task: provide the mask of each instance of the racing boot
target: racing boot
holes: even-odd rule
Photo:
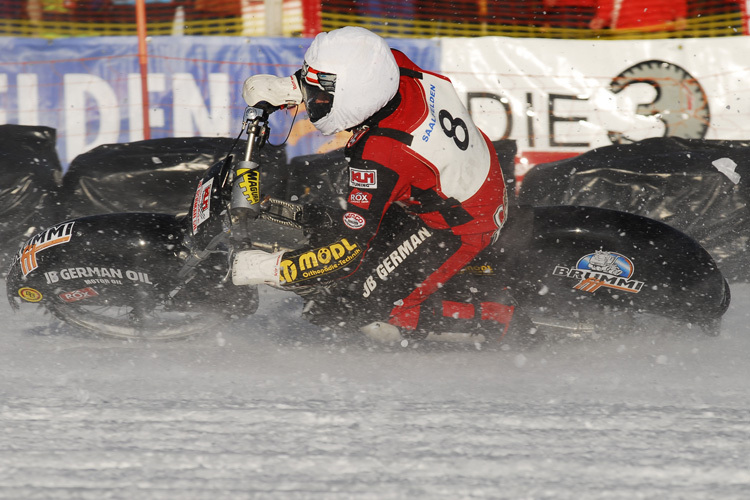
[[[401,342],[403,339],[399,328],[386,322],[374,322],[360,328],[360,331],[366,335],[369,338],[375,341],[383,343],[392,343]]]
[[[374,322],[360,328],[360,331],[372,340],[382,343],[390,344],[421,340],[432,342],[467,343],[483,343],[487,340],[484,335],[467,333],[453,332],[434,333],[434,332],[416,334],[411,332],[406,332],[402,334],[398,327],[385,322]]]

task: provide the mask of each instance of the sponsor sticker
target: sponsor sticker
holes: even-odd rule
[[[627,257],[619,253],[606,251],[596,251],[580,258],[575,267],[556,266],[552,275],[574,279],[578,282],[573,287],[584,292],[594,293],[602,287],[633,293],[639,293],[644,285],[644,282],[631,279],[634,273],[634,266],[632,261]]]
[[[27,275],[38,267],[37,256],[38,253],[51,247],[67,243],[71,240],[75,222],[65,222],[54,226],[39,233],[28,240],[23,246],[16,256],[20,263],[23,275]]]
[[[244,190],[242,192],[246,199],[252,204],[256,204],[260,202],[260,174],[258,170],[254,169],[239,169],[237,172],[238,176],[242,179],[238,185]]]
[[[372,200],[373,196],[371,193],[361,191],[355,188],[350,194],[348,199],[348,203],[357,207],[364,209],[369,209],[370,204]]]
[[[469,274],[479,276],[494,275],[495,271],[493,267],[489,264],[484,264],[480,265],[468,265],[461,269],[460,274]]]
[[[347,143],[346,147],[349,148],[351,147],[358,142],[361,137],[370,129],[366,126],[362,126],[364,127],[360,128],[354,132]]]
[[[353,212],[346,212],[343,216],[343,221],[345,225],[351,229],[358,230],[364,227],[366,223],[365,219],[360,215]]]
[[[280,263],[282,280],[287,283],[300,282],[334,272],[350,264],[357,256],[361,255],[362,250],[357,243],[349,243],[345,237],[334,243],[308,251],[284,260]]]
[[[213,177],[209,181],[204,184],[202,180],[198,187],[194,200],[192,214],[192,225],[194,234],[202,223],[209,219],[210,215],[210,206]]]
[[[71,303],[90,298],[95,297],[99,295],[92,287],[85,288],[69,292],[64,292],[59,294],[59,297],[65,302]]]
[[[353,187],[367,189],[372,189],[377,188],[377,170],[371,170],[350,168],[350,186]]]
[[[408,259],[410,255],[433,234],[427,229],[423,227],[404,240],[388,255],[383,258],[381,263],[376,267],[375,272],[376,276],[372,275],[368,276],[365,281],[362,296],[364,298],[368,298],[378,285],[377,277],[382,281],[386,281],[389,275],[397,269],[401,263]]]
[[[153,284],[148,274],[140,271],[130,270],[124,270],[116,268],[94,267],[72,267],[58,270],[45,272],[44,274],[47,284],[53,284],[61,281],[78,280],[83,280],[84,285],[109,284],[121,284],[126,283],[128,279],[133,282],[153,285]]]
[[[436,104],[436,87],[434,84],[430,84],[429,95],[429,109],[430,113],[427,121],[424,126],[425,126],[424,132],[422,138],[423,142],[429,142],[431,134],[434,130],[437,120],[436,112],[435,108]]]
[[[37,290],[29,287],[25,287],[18,290],[18,293],[21,298],[27,302],[36,303],[41,301],[43,297],[41,293]]]

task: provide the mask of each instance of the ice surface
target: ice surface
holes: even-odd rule
[[[418,499],[506,498],[511,499],[741,499],[750,493],[749,286],[736,286],[721,337],[711,338],[689,330],[680,335],[644,335],[542,346],[531,351],[450,350],[352,346],[321,337],[319,332],[298,319],[300,304],[290,296],[270,290],[262,295],[261,314],[247,322],[246,330],[215,331],[189,341],[141,344],[48,333],[48,318],[32,309],[14,315],[6,305],[0,309],[4,324],[0,362],[0,498],[15,499],[215,499],[225,498]]]

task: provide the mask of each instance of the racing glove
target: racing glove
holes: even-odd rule
[[[300,104],[303,99],[299,84],[296,76],[292,75],[287,77],[278,77],[271,75],[260,74],[252,76],[245,80],[243,85],[242,96],[246,103],[250,106],[257,107],[258,103],[266,102],[273,106],[286,107],[292,107]]]
[[[280,285],[280,265],[284,251],[273,253],[269,253],[259,250],[247,250],[236,253],[233,260],[232,269],[232,281],[234,285],[255,285],[259,284]]]

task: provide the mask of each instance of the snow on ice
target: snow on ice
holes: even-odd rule
[[[750,336],[747,330],[750,287],[738,285],[720,337],[712,338],[690,330],[677,335],[652,334],[546,345],[531,350],[415,349],[410,347],[355,347],[335,342],[300,320],[298,300],[281,292],[265,291],[259,315],[245,325],[186,341],[157,343],[131,343],[55,333],[46,328],[49,318],[32,309],[14,315],[6,305],[0,311],[4,322],[0,367],[0,499],[220,499],[224,498],[337,499],[667,499],[746,498],[750,489]]]

